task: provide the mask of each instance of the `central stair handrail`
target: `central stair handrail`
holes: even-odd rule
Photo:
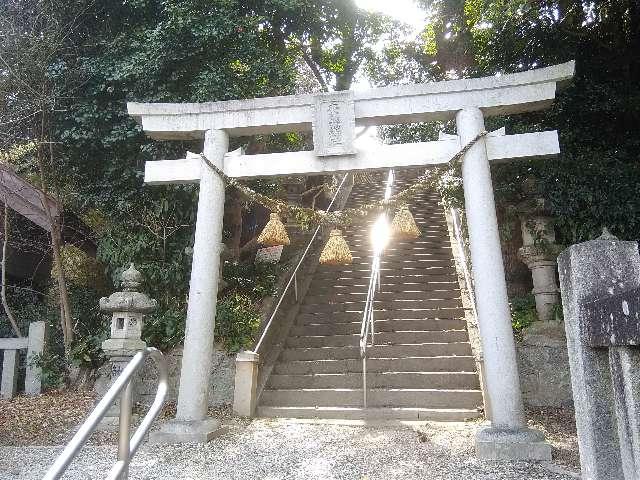
[[[374,307],[376,289],[380,289],[380,272],[381,256],[388,240],[389,232],[389,228],[387,212],[385,210],[374,223],[373,232],[373,255],[370,278],[361,326],[360,339],[360,351],[362,360],[363,382],[363,406],[367,409],[367,354],[368,340],[370,337],[370,346],[375,345],[375,330]],[[395,175],[393,170],[389,170],[385,189],[384,200],[388,200],[391,196],[392,189]]]
[[[119,436],[117,461],[110,470],[106,478],[110,480],[126,480],[128,476],[128,470],[131,459],[136,453],[149,429],[163,408],[168,388],[168,372],[165,358],[159,350],[148,346],[134,356],[70,441],[44,476],[42,480],[56,480],[62,477],[72,461],[76,457],[107,412],[120,396]],[[134,434],[130,438],[130,428],[132,412],[133,377],[142,366],[147,357],[151,357],[155,361],[158,371],[158,386],[155,398],[149,410]]]
[[[260,353],[260,349],[272,324],[278,312],[280,307],[290,288],[293,284],[294,289],[294,293],[296,301],[298,300],[297,275],[310,250],[322,227],[320,224],[315,230],[310,240],[291,275],[285,287],[282,292],[276,305],[260,337],[253,350],[253,353]],[[327,213],[331,210],[348,178],[351,174],[348,172],[345,173],[338,186],[326,210]]]

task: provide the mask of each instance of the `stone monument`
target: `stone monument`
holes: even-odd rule
[[[564,407],[572,404],[571,384],[564,327],[557,313],[557,309],[560,303],[560,292],[556,278],[556,259],[563,247],[556,243],[553,219],[547,202],[539,196],[534,180],[526,179],[523,187],[528,197],[516,207],[520,218],[523,245],[518,252],[520,258],[531,271],[536,309],[538,320],[524,330],[522,340],[518,346],[518,355],[521,379],[521,386],[525,403],[534,406]]]
[[[640,476],[640,367],[640,258],[637,242],[619,241],[606,232],[599,239],[571,246],[559,256],[559,269],[576,418],[582,475],[583,480],[637,480]]]
[[[116,292],[109,296],[101,298],[99,303],[101,312],[112,313],[110,337],[102,343],[102,348],[108,360],[106,366],[108,370],[104,376],[104,381],[96,382],[96,389],[101,397],[117,378],[136,353],[146,348],[146,343],[141,338],[144,315],[153,312],[157,306],[156,300],[151,299],[145,294],[138,291],[143,283],[143,276],[132,263],[121,275],[121,283],[122,291]],[[110,409],[100,424],[102,429],[110,429],[117,428],[119,416],[119,405],[117,401]],[[134,402],[135,400],[135,382],[134,384]]]
[[[523,245],[518,252],[520,258],[531,271],[534,288],[532,292],[535,298],[537,315],[541,322],[551,322],[555,320],[555,306],[560,303],[560,294],[556,279],[556,259],[562,248],[556,242],[553,222],[547,202],[542,198],[531,198],[518,205],[522,231]]]

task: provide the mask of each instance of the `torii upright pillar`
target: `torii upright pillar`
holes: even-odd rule
[[[543,433],[526,428],[517,364],[516,349],[513,335],[493,191],[490,168],[484,137],[476,143],[464,156],[462,168],[463,182],[471,258],[475,289],[476,308],[484,358],[486,389],[490,399],[492,416],[492,427],[480,432],[476,440],[476,452],[479,457],[492,459],[511,458],[551,459],[551,446],[545,442]],[[479,108],[465,108],[456,114],[456,124],[461,143],[469,142],[485,129],[483,113]]]
[[[225,428],[220,426],[219,420],[207,416],[210,377],[214,347],[214,335],[216,308],[216,297],[218,289],[220,256],[225,195],[225,186],[222,179],[200,159],[200,182],[189,295],[176,417],[152,435],[152,441],[159,443],[174,443],[178,442],[203,443],[225,432]],[[203,153],[216,167],[223,169],[224,157],[228,149],[228,136],[223,130],[207,130],[204,135]]]

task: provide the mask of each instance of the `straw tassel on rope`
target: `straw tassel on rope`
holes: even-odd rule
[[[322,252],[319,259],[319,263],[325,265],[350,265],[352,262],[352,256],[349,247],[340,230],[335,229],[331,231],[329,239]]]
[[[391,225],[391,232],[394,237],[401,240],[410,239],[414,239],[420,236],[421,233],[416,223],[414,218],[406,204],[402,204],[396,213]]]
[[[260,234],[257,240],[261,245],[269,246],[290,245],[290,240],[284,225],[281,220],[278,213],[270,213],[270,219]]]

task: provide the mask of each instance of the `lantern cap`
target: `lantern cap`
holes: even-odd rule
[[[122,291],[116,292],[107,297],[101,298],[99,302],[100,310],[107,313],[120,312],[127,312],[144,314],[153,312],[157,307],[157,301],[149,298],[146,294],[137,291],[142,284],[144,279],[142,274],[136,268],[132,262],[128,269],[123,272],[120,276]]]
[[[144,279],[142,274],[135,267],[134,263],[132,262],[127,270],[123,271],[120,277],[122,287],[124,291],[137,291],[142,284]]]

